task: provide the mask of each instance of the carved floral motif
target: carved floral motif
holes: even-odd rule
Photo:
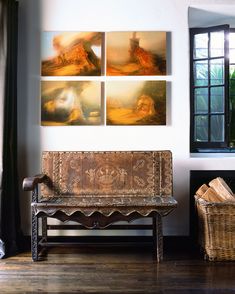
[[[111,152],[43,152],[43,172],[47,174],[52,180],[54,186],[50,187],[43,185],[42,190],[43,197],[70,195],[72,196],[103,195],[122,196],[127,195],[131,197],[135,195],[142,196],[148,195],[152,196],[157,195],[162,195],[164,196],[171,195],[172,191],[171,153],[167,151],[151,151],[135,152],[127,151]]]

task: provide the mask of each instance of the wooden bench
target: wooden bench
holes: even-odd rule
[[[172,155],[170,151],[137,151],[77,152],[66,152],[50,151],[42,153],[42,174],[31,177],[25,178],[23,182],[23,190],[32,192],[32,259],[36,262],[39,258],[39,250],[48,243],[47,233],[48,229],[47,221],[48,217],[64,221],[75,221],[90,229],[104,228],[118,221],[131,221],[145,217],[152,217],[153,242],[158,263],[163,259],[162,217],[167,215],[177,206],[177,202],[172,196]],[[42,233],[39,237],[39,218],[42,218]]]

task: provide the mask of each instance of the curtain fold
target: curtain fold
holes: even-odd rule
[[[0,181],[1,185],[0,194],[0,258],[15,254],[19,251],[21,234],[20,227],[20,219],[19,200],[17,166],[17,29],[18,3],[14,0],[0,0],[0,10],[1,14],[0,43],[1,51],[0,56],[1,60],[0,64],[4,67],[0,70],[2,87],[0,94],[0,102],[2,105],[2,114],[3,114],[0,127],[1,128],[0,135],[2,136],[1,153],[1,162],[0,166],[2,171],[0,175],[1,177]]]

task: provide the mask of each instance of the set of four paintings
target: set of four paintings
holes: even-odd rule
[[[166,82],[157,80],[112,80],[107,78],[113,76],[153,76],[166,75],[166,32],[152,32],[109,32],[105,34],[100,32],[44,32],[42,36],[42,50],[41,75],[45,77],[71,77],[71,80],[42,80],[41,85],[41,122],[43,126],[56,125],[99,125],[104,123],[104,110],[102,97],[106,92],[106,125],[166,125]],[[96,81],[92,78],[84,80],[85,77],[103,76],[107,77],[105,82]],[[83,77],[81,80],[72,80],[72,77]],[[103,85],[105,83],[105,92]]]

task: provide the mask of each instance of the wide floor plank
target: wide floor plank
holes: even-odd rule
[[[159,293],[164,294],[209,293],[227,294],[235,293],[235,262],[222,262],[214,263],[204,261],[201,256],[193,254],[189,252],[166,252],[165,259],[160,265],[155,262],[152,256],[151,250],[148,246],[144,247],[128,247],[120,246],[113,247],[110,245],[101,247],[89,246],[82,246],[74,248],[51,248],[48,253],[47,257],[42,261],[36,263],[31,261],[31,252],[26,252],[0,261],[0,293]]]

